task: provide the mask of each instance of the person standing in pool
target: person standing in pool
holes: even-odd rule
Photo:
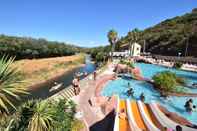
[[[144,93],[141,93],[140,98],[140,99],[143,103],[145,100],[145,98]]]
[[[187,112],[192,112],[193,105],[193,101],[194,100],[190,99],[187,101],[186,102],[184,106]]]
[[[130,88],[131,87],[129,81],[128,84],[128,88]]]
[[[126,93],[128,97],[131,96],[133,97],[134,93],[132,86],[131,88],[129,81],[128,83],[128,88],[127,86],[128,89]]]
[[[130,96],[132,96],[133,98],[134,94],[133,88],[129,87],[131,88],[127,90],[127,94],[128,98]]]

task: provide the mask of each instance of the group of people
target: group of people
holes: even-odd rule
[[[191,113],[193,111],[197,111],[196,105],[193,105],[193,101],[194,100],[190,99],[187,101],[186,102],[184,106],[186,111]]]
[[[131,97],[129,96],[134,97],[134,92],[133,87],[132,89],[129,82],[128,84],[128,91],[127,89],[126,93],[128,97]],[[145,100],[145,96],[143,92],[140,94],[140,99],[143,103]]]
[[[75,93],[75,95],[78,95],[80,93],[80,84],[79,84],[80,77],[83,75],[83,76],[87,76],[88,74],[87,72],[80,73],[80,72],[76,73],[76,75],[75,75],[74,79],[73,78],[72,85],[74,89],[74,93]],[[96,80],[97,74],[96,71],[93,72],[93,79]],[[83,74],[81,75],[81,74]]]

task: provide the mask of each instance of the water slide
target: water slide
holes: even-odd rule
[[[130,125],[129,124],[128,119],[123,119],[119,117],[119,131],[131,131]],[[128,114],[127,111],[126,105],[126,101],[124,100],[120,100],[119,106],[119,110],[120,112],[123,108],[125,110],[126,116]]]
[[[119,106],[120,100],[118,96],[117,97],[117,102],[116,113],[115,120],[114,127],[113,131],[119,131],[119,115],[118,117],[119,110]]]
[[[131,103],[129,99],[126,100],[127,108],[128,118],[129,124],[131,128],[131,130],[136,131],[142,131],[138,126],[134,118],[134,112],[133,112],[131,107]]]
[[[162,125],[163,126],[174,129],[175,130],[177,125],[180,125],[181,126],[183,131],[197,131],[197,129],[192,128],[182,125],[179,124],[173,121],[166,116],[158,107],[156,103],[152,103],[151,105],[150,103],[150,107],[153,113],[156,117],[157,119]]]
[[[149,130],[146,125],[140,113],[140,110],[139,109],[136,101],[131,101],[130,104],[134,118],[135,121],[137,125],[141,130],[145,130],[145,131]]]
[[[157,128],[162,129],[164,128],[160,122],[159,122],[154,114],[151,109],[149,105],[150,104],[143,104],[144,108],[144,109],[146,113],[154,124]]]
[[[144,122],[149,130],[152,131],[160,131],[161,128],[162,130],[161,126],[160,129],[156,125],[158,124],[156,119],[154,119],[152,115],[154,114],[150,114],[150,111],[149,113],[148,109],[145,104],[140,101],[137,101],[137,103],[139,110]]]

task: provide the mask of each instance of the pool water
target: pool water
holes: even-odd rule
[[[160,97],[159,93],[152,87],[152,85],[146,82],[134,80],[123,78],[118,78],[117,80],[109,81],[106,86],[102,91],[102,95],[107,96],[112,96],[113,94],[117,94],[123,99],[128,99],[126,98],[138,100],[141,93],[145,93],[145,101],[146,103],[157,102],[166,107],[169,111],[174,112],[175,112],[181,116],[182,116],[195,124],[197,124],[197,112],[193,112],[190,114],[185,111],[184,105],[185,103],[190,97],[180,97],[170,96],[168,100],[165,99]],[[184,77],[188,79],[188,84],[190,84],[194,82],[197,82],[197,73],[191,72],[182,71],[174,69],[171,69],[155,65],[137,63],[136,66],[138,66],[141,70],[144,77],[148,78],[152,78],[152,76],[158,72],[164,71],[165,70],[169,70],[174,72],[178,75]],[[133,88],[134,92],[134,97],[129,97],[125,94],[128,89],[128,83],[130,83],[130,86]],[[196,92],[197,94],[197,89],[192,89],[188,88],[187,91],[190,92]],[[194,103],[192,104],[197,105],[197,98],[193,96]]]
[[[146,78],[147,78],[151,79],[156,73],[164,71],[170,71],[176,73],[178,76],[183,77],[184,77],[188,86],[190,86],[194,83],[197,83],[197,73],[193,72],[186,71],[174,69],[175,68],[169,68],[161,66],[150,64],[139,63],[135,64],[135,65],[140,68],[142,75],[143,76]],[[184,91],[195,93],[197,93],[197,88],[185,88],[186,90]]]

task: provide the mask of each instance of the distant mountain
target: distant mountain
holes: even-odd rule
[[[181,52],[183,57],[185,55],[185,51],[187,46],[186,44],[188,41],[188,51],[187,56],[193,56],[197,57],[197,8],[194,8],[191,13],[188,13],[182,16],[178,16],[171,19],[168,19],[154,26],[141,31],[139,39],[138,43],[139,42],[143,47],[144,39],[146,42],[146,52],[150,52],[154,54],[166,55],[173,56],[177,56],[179,51],[180,52]],[[117,43],[122,44],[128,43],[127,36],[121,38],[119,42]]]

